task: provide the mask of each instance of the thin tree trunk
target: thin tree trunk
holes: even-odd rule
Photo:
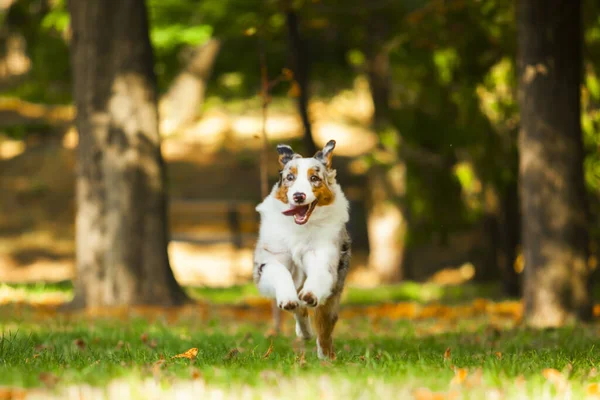
[[[375,271],[382,282],[392,282],[401,280],[403,276],[403,265],[405,257],[405,248],[404,243],[407,227],[407,219],[403,205],[405,192],[406,178],[406,166],[399,153],[399,148],[395,145],[386,147],[380,140],[378,151],[388,159],[387,165],[375,165],[371,167],[368,176],[367,222],[370,252],[369,257],[369,268]],[[371,33],[369,48],[369,77],[370,87],[374,108],[373,126],[378,135],[395,133],[398,143],[400,140],[399,134],[391,127],[389,119],[389,104],[391,77],[389,58],[389,52],[384,43],[385,33],[380,25],[370,29]]]
[[[313,138],[311,124],[308,113],[308,102],[309,98],[308,87],[309,63],[308,55],[301,37],[299,27],[298,17],[292,5],[288,3],[286,13],[286,17],[288,30],[288,34],[291,50],[294,77],[300,89],[299,95],[297,99],[298,110],[302,120],[304,129],[303,140],[304,149],[308,156],[314,155],[317,150]]]
[[[153,55],[148,33],[147,11],[143,0],[122,0],[118,2],[107,0],[70,0],[69,7],[73,35],[71,40],[74,97],[77,110],[76,124],[79,134],[76,186],[77,200],[76,229],[76,256],[77,274],[73,307],[88,307],[139,304],[153,304],[172,305],[184,301],[186,297],[176,281],[170,268],[167,250],[167,224],[164,163],[161,155],[156,102],[156,81],[153,69]]]
[[[519,276],[515,268],[515,263],[517,256],[517,249],[520,242],[520,221],[518,191],[518,185],[515,181],[505,189],[505,193],[501,194],[500,203],[500,212],[498,218],[498,234],[499,240],[497,260],[501,274],[502,284],[504,294],[508,296],[515,297],[520,296],[520,283]]]
[[[576,318],[586,319],[591,316],[588,258],[588,207],[583,177],[583,151],[580,121],[580,91],[582,60],[582,43],[581,2],[577,0],[520,0],[518,8],[520,102],[521,112],[521,131],[519,135],[522,232],[525,266],[524,298],[526,320],[533,326],[558,326]]]
[[[217,39],[211,39],[205,45],[196,48],[188,64],[181,73],[177,76],[167,92],[160,100],[160,105],[161,130],[163,134],[168,134],[176,132],[184,128],[198,117],[200,109],[204,101],[207,83],[210,77],[214,63],[221,47],[221,42]]]

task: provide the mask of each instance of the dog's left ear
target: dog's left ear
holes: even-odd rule
[[[279,163],[281,168],[283,169],[286,164],[296,156],[291,146],[283,144],[279,144],[278,146],[277,144],[277,151],[279,155]]]
[[[318,160],[327,166],[327,168],[330,168],[332,163],[333,150],[334,150],[336,144],[335,140],[331,140],[327,142],[327,143],[323,148],[323,149],[319,151],[315,154],[314,158]]]

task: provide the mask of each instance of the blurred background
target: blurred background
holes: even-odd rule
[[[157,85],[162,154],[166,161],[169,202],[170,262],[177,281],[185,287],[212,288],[235,287],[250,291],[253,246],[259,222],[254,207],[260,201],[263,106],[266,111],[269,187],[277,180],[276,143],[288,143],[300,154],[311,155],[331,138],[337,141],[334,159],[338,179],[351,202],[350,230],[355,247],[349,286],[358,287],[425,281],[443,288],[475,283],[486,291],[517,297],[524,265],[521,250],[518,186],[518,133],[520,120],[517,97],[515,2],[503,0],[306,0],[289,2],[276,0],[147,0]],[[75,127],[69,47],[71,39],[70,17],[64,0],[0,0],[0,282],[14,284],[48,282],[70,287],[75,271],[75,154],[79,136]],[[595,0],[584,1],[584,51],[581,119],[585,151],[584,175],[591,211],[591,268],[595,270],[600,231],[600,6]],[[266,71],[270,83],[267,104],[261,74]],[[423,290],[417,287],[401,292],[408,297]],[[14,301],[18,291],[3,292]]]

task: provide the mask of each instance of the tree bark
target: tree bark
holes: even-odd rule
[[[580,120],[580,91],[582,60],[582,41],[581,2],[577,0],[520,0],[518,8],[519,67],[521,120],[521,131],[519,136],[520,158],[519,170],[521,190],[522,233],[525,267],[524,297],[526,321],[535,327],[558,326],[577,318],[586,319],[591,316],[588,258],[588,207],[583,177],[583,150]]]
[[[308,89],[309,61],[305,47],[300,34],[298,17],[292,5],[288,3],[286,13],[286,18],[292,59],[294,78],[300,88],[300,92],[297,101],[298,109],[304,128],[303,141],[304,149],[308,156],[314,155],[317,150],[313,138],[311,124],[308,113],[308,102],[309,98]]]
[[[206,43],[195,50],[188,64],[181,73],[177,76],[167,92],[160,100],[159,104],[160,108],[161,126],[161,130],[163,134],[170,134],[178,131],[194,121],[198,116],[200,108],[204,101],[207,83],[210,77],[214,63],[216,59],[222,43],[217,39],[213,38]]]
[[[143,0],[124,0],[117,2],[106,0],[71,0],[68,5],[71,16],[72,38],[71,42],[74,97],[77,110],[76,125],[79,133],[76,186],[77,203],[76,224],[76,276],[74,307],[91,307],[142,304],[171,305],[181,303],[186,297],[176,281],[170,268],[167,250],[167,224],[164,162],[161,155],[156,100],[156,79],[153,69],[153,54],[149,38],[147,10]]]
[[[391,125],[389,119],[389,104],[391,77],[389,51],[385,45],[385,28],[376,22],[370,31],[368,58],[368,72],[371,94],[374,107],[373,127],[379,136],[378,154],[386,160],[382,164],[376,163],[371,168],[368,175],[367,223],[369,242],[369,268],[375,271],[381,282],[395,282],[403,279],[403,265],[405,257],[405,239],[407,228],[407,221],[404,203],[406,184],[406,165],[400,154],[400,147],[385,145],[381,140],[381,134],[394,134],[399,145],[400,135]]]

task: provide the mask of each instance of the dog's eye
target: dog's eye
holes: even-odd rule
[[[312,182],[316,182],[320,181],[320,178],[318,176],[314,175],[313,174],[310,178],[311,183]]]
[[[288,174],[286,177],[287,180],[289,181],[293,181],[295,178],[293,174]]]

